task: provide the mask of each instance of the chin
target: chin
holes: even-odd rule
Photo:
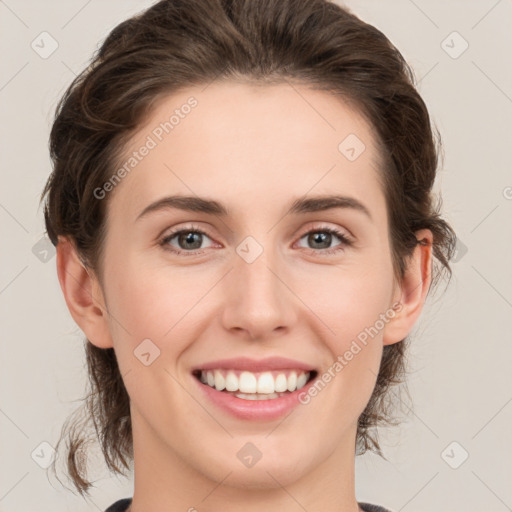
[[[287,447],[280,450],[274,447],[265,448],[265,439],[260,442],[255,441],[260,450],[250,445],[251,441],[242,441],[238,438],[235,443],[237,447],[233,450],[227,450],[220,460],[219,454],[213,455],[214,464],[210,464],[204,469],[210,478],[218,482],[223,481],[223,485],[243,489],[274,489],[291,484],[302,477],[311,470],[306,463],[303,443],[295,449],[291,450]],[[255,458],[244,463],[245,454],[252,454]]]

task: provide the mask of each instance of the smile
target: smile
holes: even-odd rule
[[[217,369],[211,370],[199,370],[194,373],[197,378],[203,383],[217,390],[226,392],[243,399],[250,400],[274,399],[289,393],[302,389],[311,378],[314,378],[315,371],[310,372],[302,370],[279,370],[260,372],[255,372],[235,370]]]
[[[214,407],[227,414],[240,420],[259,421],[269,421],[278,419],[288,414],[295,408],[300,405],[299,395],[305,392],[314,382],[318,374],[316,370],[277,370],[257,372],[252,372],[244,370],[218,369],[202,370],[198,369],[193,371],[193,379],[198,385],[205,400]]]

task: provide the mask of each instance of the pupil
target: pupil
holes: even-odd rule
[[[330,245],[330,239],[331,235],[328,233],[318,233],[310,235],[310,240],[311,238],[314,243],[317,243],[318,240],[320,244],[324,243],[325,244],[321,247],[324,248],[328,248]],[[325,242],[327,239],[327,245]]]
[[[185,247],[183,248],[192,249],[200,248],[201,244],[201,235],[200,233],[188,232],[189,233],[184,233],[180,235],[179,239],[180,245],[181,247],[182,241]],[[194,237],[197,237],[195,245],[191,247],[190,245],[185,245],[186,244],[194,244]]]

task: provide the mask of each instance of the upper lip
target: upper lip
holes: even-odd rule
[[[315,368],[308,364],[300,361],[282,357],[271,357],[257,360],[243,357],[226,359],[207,362],[197,366],[192,369],[193,372],[201,370],[228,369],[257,372],[286,369],[298,369],[306,371],[315,371]]]

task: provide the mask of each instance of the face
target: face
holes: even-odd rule
[[[394,301],[401,299],[393,278],[384,192],[379,183],[379,155],[371,129],[359,113],[329,93],[286,84],[260,87],[231,83],[216,83],[204,88],[191,88],[163,99],[127,145],[120,182],[100,200],[109,200],[102,294],[109,310],[108,331],[130,399],[135,448],[152,451],[155,465],[175,467],[219,482],[230,472],[231,485],[243,487],[276,486],[269,473],[283,485],[317,472],[330,461],[353,453],[357,421],[374,389],[384,343],[396,342],[386,335],[392,323]],[[203,384],[193,371],[212,366],[220,368],[217,384],[221,387],[223,378],[249,386],[269,369],[275,386],[293,384],[292,370],[311,369],[310,380],[300,391],[269,400],[247,400]],[[245,357],[262,366],[243,366],[240,361],[214,362]],[[189,201],[160,202],[171,196],[191,196]],[[329,196],[346,198],[328,203],[314,200]],[[262,456],[251,468],[248,461]],[[271,357],[294,360],[285,363]]]

